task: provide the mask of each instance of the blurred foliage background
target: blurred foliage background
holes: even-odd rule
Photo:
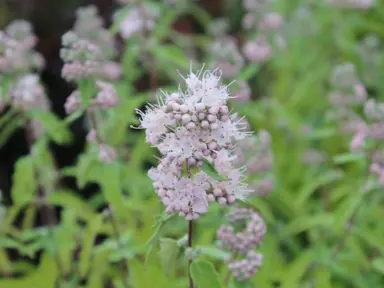
[[[113,13],[122,6],[111,0],[86,1],[16,0],[1,0],[0,5],[0,27],[5,27],[12,19],[27,19],[32,23],[39,40],[36,49],[43,54],[47,64],[40,75],[54,112],[63,124],[68,119],[64,109],[65,100],[76,87],[61,78],[62,62],[59,55],[62,35],[74,25],[76,8],[91,4],[96,5],[106,24],[117,37],[118,60],[122,66],[122,78],[115,83],[123,102],[105,122],[109,140],[121,152],[118,161],[108,166],[94,163],[86,145],[87,127],[81,117],[59,131],[53,129],[46,140],[29,147],[23,128],[17,128],[9,135],[0,134],[0,188],[2,192],[2,210],[0,234],[0,287],[8,288],[19,287],[125,287],[122,279],[128,278],[128,287],[187,287],[187,261],[177,243],[186,233],[187,223],[178,217],[165,221],[160,216],[164,208],[154,193],[146,171],[156,163],[156,151],[146,144],[144,134],[129,127],[138,123],[134,111],[153,99],[159,88],[169,91],[177,89],[180,78],[177,72],[189,72],[191,60],[196,68],[204,62],[208,67],[217,60],[218,52],[211,53],[210,45],[222,36],[218,20],[224,19],[227,26],[224,33],[235,38],[241,48],[253,37],[252,32],[243,28],[243,18],[246,13],[242,0],[220,0],[180,1],[173,6],[161,1],[141,1],[157,7],[160,12],[155,27],[146,40],[133,38],[126,40],[119,36],[119,26]],[[382,188],[365,189],[369,178],[368,161],[348,152],[352,135],[341,132],[340,119],[328,116],[338,109],[329,99],[334,68],[343,63],[352,63],[369,97],[380,101],[384,92],[383,78],[384,3],[380,0],[367,9],[334,6],[322,0],[275,0],[272,9],[285,19],[278,33],[285,45],[273,48],[272,56],[264,61],[250,61],[239,47],[244,63],[237,73],[223,80],[229,83],[235,80],[247,82],[251,90],[250,98],[243,102],[234,100],[231,104],[234,111],[247,118],[253,131],[266,130],[271,135],[274,187],[268,195],[253,197],[239,206],[251,207],[260,213],[267,225],[267,233],[260,251],[264,256],[262,268],[249,283],[232,283],[230,287],[254,287],[309,288],[384,287],[384,196]],[[226,274],[225,253],[215,246],[215,232],[222,223],[226,208],[216,205],[198,221],[194,233],[194,245],[200,247],[199,258],[211,261],[222,280]],[[40,176],[57,170],[57,183],[42,206],[38,202],[33,165],[42,169]],[[55,219],[45,221],[44,214],[51,208]],[[106,205],[112,206],[117,216],[111,218]],[[367,37],[371,37],[373,45],[365,45]],[[354,110],[361,116],[363,108],[359,106]],[[61,141],[66,133],[73,135]]]

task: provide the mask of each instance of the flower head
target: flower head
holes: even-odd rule
[[[155,190],[166,207],[168,214],[175,211],[187,219],[195,219],[208,211],[208,202],[215,201],[222,205],[233,204],[237,198],[242,198],[249,191],[243,181],[243,169],[238,169],[233,166],[236,156],[233,152],[234,145],[238,140],[246,138],[249,133],[245,131],[245,123],[234,114],[231,114],[226,103],[231,97],[228,91],[228,86],[220,86],[220,73],[215,70],[195,74],[191,72],[184,80],[186,84],[186,90],[168,94],[164,94],[157,105],[147,105],[145,112],[139,110],[140,120],[140,128],[145,129],[147,142],[157,147],[162,156],[159,166],[150,170],[149,175],[154,183]],[[204,161],[210,163],[221,177],[221,180],[205,173],[202,167]]]
[[[227,250],[231,252],[232,256],[229,260],[228,269],[232,271],[235,277],[240,281],[248,280],[250,278],[257,272],[262,263],[262,255],[257,253],[255,249],[259,247],[263,241],[266,230],[266,226],[259,214],[250,209],[244,208],[239,208],[234,210],[227,215],[229,225],[222,225],[217,232],[217,237],[219,241],[219,247]]]
[[[36,36],[33,33],[31,24],[29,22],[22,20],[15,20],[8,25],[4,31],[0,31],[0,74],[11,74],[16,76],[31,72],[36,69],[39,70],[43,68],[44,64],[44,60],[41,55],[33,50],[37,40]]]

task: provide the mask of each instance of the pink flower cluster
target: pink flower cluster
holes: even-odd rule
[[[353,134],[364,127],[364,121],[353,111],[354,107],[361,105],[367,100],[367,93],[364,86],[357,76],[356,70],[353,64],[349,63],[345,64],[342,64],[335,67],[332,74],[331,79],[332,90],[329,95],[329,98],[332,105],[332,109],[328,114],[328,118],[332,121],[339,123],[342,131]]]
[[[211,44],[210,49],[210,54],[213,58],[212,65],[213,67],[217,67],[223,72],[223,77],[229,79],[233,77],[238,74],[244,65],[244,60],[239,50],[237,42],[235,38],[228,36],[224,36],[217,39]]]
[[[154,9],[154,7],[145,5],[145,2],[141,5],[136,5],[133,7],[125,7],[116,13],[115,18],[124,17],[120,23],[120,34],[123,39],[129,39],[135,35],[142,32],[149,31],[153,30],[156,24],[156,20],[160,15],[158,10]]]
[[[285,42],[281,37],[275,33],[281,28],[284,23],[283,17],[278,13],[273,11],[273,6],[272,8],[273,1],[269,0],[244,0],[244,6],[247,12],[243,19],[243,27],[248,30],[252,31],[255,36],[244,44],[243,49],[243,53],[248,60],[254,63],[261,63],[267,61],[272,55],[273,49],[272,45],[274,41],[279,46],[283,47]]]
[[[100,161],[104,163],[112,163],[117,157],[117,152],[114,147],[111,146],[105,143],[102,143],[99,138],[98,140],[97,132],[95,129],[91,129],[87,135],[87,139],[88,143],[92,144],[92,149],[95,150],[96,154],[97,154]]]
[[[260,246],[263,241],[266,230],[266,226],[259,214],[250,209],[244,208],[239,208],[227,214],[230,225],[222,225],[217,232],[217,237],[219,241],[219,247],[229,250],[233,255],[232,259],[228,259],[229,264],[228,267],[233,273],[238,280],[242,281],[250,279],[258,270],[262,263],[262,255],[254,251],[254,250]],[[236,259],[238,257],[242,258],[240,260]]]
[[[111,107],[115,107],[118,103],[118,94],[112,83],[101,81],[96,81],[95,86],[96,84],[97,92],[95,98],[91,99],[90,104],[90,108],[98,108],[106,110]],[[66,101],[65,106],[65,110],[67,114],[70,114],[82,108],[83,108],[83,104],[79,90],[74,90],[69,96]]]
[[[37,39],[32,30],[32,26],[29,22],[22,20],[15,20],[8,25],[4,31],[0,31],[0,74],[5,75],[9,74],[12,76],[16,76],[24,74],[36,69],[39,70],[44,67],[44,60],[41,55],[33,50],[36,43]]]
[[[373,86],[380,82],[381,72],[383,60],[383,56],[381,52],[381,43],[380,39],[377,35],[373,34],[369,34],[363,38],[359,44],[358,48],[358,52],[359,56],[362,61],[362,74],[364,82],[369,86]]]
[[[234,277],[240,281],[245,281],[251,278],[258,272],[260,267],[261,267],[263,258],[263,255],[254,251],[249,251],[244,258],[241,259],[237,261],[233,261],[228,265],[228,269],[233,273]]]
[[[30,110],[35,109],[49,110],[50,106],[43,87],[40,83],[39,75],[31,74],[27,74],[19,79],[13,87],[11,91],[11,98],[13,106],[22,110],[26,111]]]
[[[113,35],[111,34],[109,30],[104,28],[104,22],[98,13],[97,7],[93,5],[78,8],[76,12],[76,19],[73,30],[79,38],[87,40],[91,42],[95,45],[99,47],[102,52],[105,59],[110,59],[114,57],[116,53],[115,42]]]
[[[97,14],[97,9],[93,6],[77,9],[77,19],[75,23],[73,31],[69,31],[62,36],[62,43],[63,47],[60,52],[60,56],[64,62],[62,73],[63,78],[69,81],[77,81],[90,78],[98,78],[110,80],[115,80],[119,78],[121,73],[121,69],[118,63],[111,61],[116,52],[114,45],[114,40],[109,31],[103,28],[103,21]]]
[[[252,190],[251,195],[266,195],[270,193],[274,186],[274,182],[271,176],[273,165],[273,155],[270,146],[270,134],[266,131],[260,131],[259,134],[239,141],[236,150],[237,159],[235,160],[238,167],[245,166],[248,172],[247,178],[249,183],[249,186]]]
[[[231,90],[234,96],[233,97],[234,101],[235,101],[238,103],[243,103],[241,104],[248,103],[251,99],[252,95],[252,91],[251,88],[246,81],[237,81],[231,85]]]
[[[171,94],[164,94],[157,105],[148,105],[145,112],[138,111],[141,123],[140,128],[146,129],[146,138],[147,142],[157,147],[162,156],[161,160],[157,168],[152,168],[149,172],[149,176],[153,181],[156,192],[166,207],[167,213],[177,212],[188,220],[197,219],[199,215],[208,212],[208,202],[215,201],[222,205],[233,204],[237,198],[244,198],[248,190],[246,186],[242,181],[244,169],[238,169],[233,166],[236,156],[233,152],[235,142],[245,138],[250,133],[244,131],[244,123],[236,115],[230,113],[227,102],[230,97],[227,86],[220,86],[220,75],[217,70],[204,72],[201,70],[197,75],[191,72],[185,80],[187,88],[184,92],[180,90]],[[209,162],[224,180],[219,180],[205,173],[201,168],[204,161]]]
[[[364,123],[356,132],[350,144],[350,148],[352,152],[365,151],[369,161],[370,161],[370,172],[378,177],[378,179],[381,186],[384,186],[384,153],[381,149],[381,141],[384,140],[384,103],[376,103],[375,99],[370,99],[365,104],[364,109],[364,113],[366,121]]]
[[[26,111],[36,109],[49,110],[49,102],[47,98],[43,87],[37,74],[33,74],[33,70],[38,70],[43,68],[44,64],[44,60],[41,55],[32,49],[36,45],[37,39],[32,30],[32,26],[29,22],[22,20],[15,20],[6,27],[5,32],[0,31],[0,81],[6,81],[9,83],[1,83],[1,88],[8,86],[7,91],[0,91],[0,111],[4,106],[8,104],[21,111]],[[42,124],[34,120],[30,122],[35,138],[43,133]]]

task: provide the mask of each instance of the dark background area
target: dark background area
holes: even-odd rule
[[[75,87],[61,78],[62,61],[59,56],[61,44],[61,36],[67,31],[71,29],[75,20],[75,11],[79,6],[93,5],[97,6],[100,14],[104,19],[107,27],[109,26],[114,12],[120,5],[115,1],[109,0],[0,0],[0,27],[4,28],[9,22],[15,19],[25,19],[31,22],[38,39],[36,50],[42,54],[46,62],[45,68],[40,75],[51,103],[52,111],[62,118],[65,118],[64,104],[66,99]],[[29,153],[24,130],[20,129],[10,137],[5,146],[0,149],[0,189],[2,190],[5,204],[9,204],[10,199],[9,194],[14,164],[20,156]],[[81,118],[71,126],[75,141],[69,146],[62,146],[52,145],[52,151],[56,160],[56,165],[60,168],[74,164],[78,155],[84,148],[86,132],[82,127]],[[174,24],[174,28],[181,32],[190,33],[199,33],[200,28],[191,17],[186,16],[177,20]],[[219,14],[222,7],[222,0],[203,0],[198,3],[211,14],[215,16]],[[149,89],[148,77],[144,76],[137,83],[137,87],[140,91]],[[76,190],[75,180],[67,177],[62,184]],[[82,196],[87,198],[93,195],[92,186],[80,192]]]

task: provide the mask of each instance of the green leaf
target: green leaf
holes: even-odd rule
[[[85,277],[87,274],[91,264],[91,255],[94,241],[102,223],[102,215],[98,215],[98,216],[93,219],[93,220],[89,222],[88,227],[85,233],[80,254],[79,267],[79,272],[81,276],[81,277]]]
[[[147,243],[149,247],[146,256],[146,262],[148,261],[149,257],[152,252],[153,248],[157,243],[159,239],[161,230],[176,214],[174,213],[170,214],[166,214],[164,211],[162,214],[158,216],[153,227],[154,232],[151,237]]]
[[[65,122],[61,122],[57,117],[57,116],[52,113],[48,111],[40,110],[34,110],[29,112],[32,118],[37,120],[43,125],[44,129],[50,138],[55,142],[59,144],[69,144],[72,140],[72,136]]]
[[[12,121],[10,121],[1,126],[0,133],[0,148],[2,148],[7,142],[12,134],[18,129],[24,125],[24,120],[22,116],[20,115],[13,117]]]
[[[97,170],[99,163],[98,163],[96,158],[94,157],[96,156],[91,153],[87,153],[89,154],[84,154],[80,156],[79,160],[76,167],[76,174],[77,184],[78,188],[83,189],[87,183],[95,178],[95,174],[97,174]]]
[[[113,163],[102,166],[102,172],[98,181],[101,186],[103,194],[106,200],[111,206],[114,214],[119,217],[124,217],[125,213],[125,209],[123,203],[123,198],[121,180],[121,171],[118,163]]]
[[[35,198],[37,187],[35,171],[34,165],[32,157],[28,156],[24,156],[17,161],[15,166],[15,171],[13,175],[13,180],[12,178],[13,185],[11,189],[11,193],[13,201],[16,205],[24,205],[31,202]]]
[[[174,286],[170,278],[165,276],[160,264],[159,262],[152,263],[152,261],[146,265],[140,261],[137,258],[130,260],[129,265],[130,271],[133,271],[130,274],[129,280],[131,284],[130,287],[145,288],[153,288],[154,286],[157,288],[170,288]]]
[[[153,33],[155,37],[159,40],[166,38],[169,32],[170,28],[170,27],[177,17],[179,12],[177,9],[167,9],[160,18],[156,25],[156,29]]]
[[[329,269],[325,267],[320,267],[317,269],[316,276],[316,284],[315,288],[332,288],[331,279],[331,277]]]
[[[71,191],[67,190],[59,190],[50,194],[47,201],[51,204],[62,207],[66,211],[70,211],[70,209],[74,209],[76,216],[87,221],[88,221],[95,217],[96,214],[85,200],[76,194]]]
[[[62,272],[65,274],[69,274],[71,270],[73,262],[73,251],[76,249],[77,243],[75,235],[77,234],[78,228],[76,214],[78,211],[78,209],[69,207],[67,209],[63,209],[63,211],[61,214],[61,227],[56,230],[55,237],[55,243],[57,252],[57,256],[60,260]],[[58,193],[53,193],[51,194],[55,195]]]
[[[204,158],[203,157],[202,162],[203,162],[202,169],[207,175],[218,181],[227,181],[231,180],[231,179],[224,177],[219,174],[216,169],[211,162]]]
[[[232,255],[226,251],[220,249],[214,246],[198,246],[195,248],[199,249],[201,255],[207,256],[212,258],[224,261],[224,260],[229,258]]]
[[[338,132],[338,130],[336,128],[332,127],[327,127],[325,128],[315,129],[309,133],[308,138],[310,138],[312,140],[317,140],[329,138],[337,134]]]
[[[290,237],[294,235],[296,235],[304,231],[318,227],[329,226],[333,223],[333,216],[329,214],[319,214],[321,215],[316,215],[311,217],[307,216],[308,215],[298,218],[297,218],[289,223],[281,233],[280,236],[281,239]]]
[[[354,192],[349,194],[348,197],[339,205],[337,209],[333,214],[335,218],[336,222],[335,224],[336,224],[339,229],[345,227],[346,224],[356,212],[358,208],[362,203],[364,196],[359,190],[354,190],[356,191],[350,190]]]
[[[180,247],[178,245],[177,240],[169,238],[160,238],[160,248],[159,255],[162,266],[166,275],[169,275],[175,268],[177,256],[178,256]]]
[[[21,247],[21,243],[20,243],[14,239],[11,238],[7,236],[4,236],[0,238],[0,247],[4,248],[19,249]]]
[[[251,79],[252,77],[256,76],[261,66],[260,64],[250,64],[244,68],[240,73],[237,78],[237,80],[242,81],[247,81]]]
[[[104,275],[108,269],[108,265],[106,265],[106,264],[108,260],[108,251],[102,251],[98,253],[97,252],[92,262],[92,265],[87,282],[89,283],[88,286],[90,288],[104,288]]]
[[[190,65],[189,61],[185,54],[184,54],[183,50],[176,46],[170,45],[154,45],[151,51],[155,57],[155,59],[163,65],[166,65],[167,69],[169,69],[169,65],[174,65],[170,67],[178,68],[189,69]]]
[[[211,263],[207,261],[197,260],[192,263],[191,268],[191,275],[194,282],[197,286],[199,288],[221,288],[223,287],[219,280],[219,277],[214,267]]]
[[[356,227],[354,227],[353,233],[360,236],[367,244],[379,250],[381,254],[383,254],[384,256],[384,244],[382,240],[382,235],[375,235],[371,230],[367,230]]]
[[[291,264],[286,272],[286,276],[285,276],[281,286],[283,288],[292,288],[301,287],[300,282],[301,279],[309,268],[313,261],[313,251],[309,250],[306,251],[302,251],[300,256],[293,262]]]
[[[347,153],[339,155],[338,155],[333,158],[333,161],[337,164],[344,164],[353,162],[357,162],[362,160],[366,158],[366,156],[362,153]]]
[[[318,176],[317,178],[311,179],[311,181],[307,181],[307,182],[299,192],[295,202],[294,205],[296,207],[300,210],[306,204],[308,200],[311,196],[318,188],[326,185],[333,182],[334,181],[340,179],[343,175],[342,171],[336,170],[330,170],[330,171]]]
[[[377,258],[372,261],[372,267],[378,272],[383,275],[384,275],[384,258]]]
[[[143,72],[141,67],[138,67],[137,62],[140,53],[142,52],[140,48],[140,44],[142,44],[134,38],[127,42],[122,58],[122,66],[123,70],[124,78],[125,79],[131,83],[137,80]]]
[[[26,288],[33,287],[46,288],[50,288],[55,287],[55,282],[58,275],[57,266],[54,261],[54,258],[46,253],[44,253],[41,258],[39,267],[27,275],[23,277],[12,279],[11,278],[7,279],[0,279],[0,287],[13,288]]]
[[[78,86],[78,91],[79,89],[81,99],[84,106],[84,107],[88,107],[89,104],[96,91],[95,85],[93,81],[94,80],[87,79],[79,81]]]

